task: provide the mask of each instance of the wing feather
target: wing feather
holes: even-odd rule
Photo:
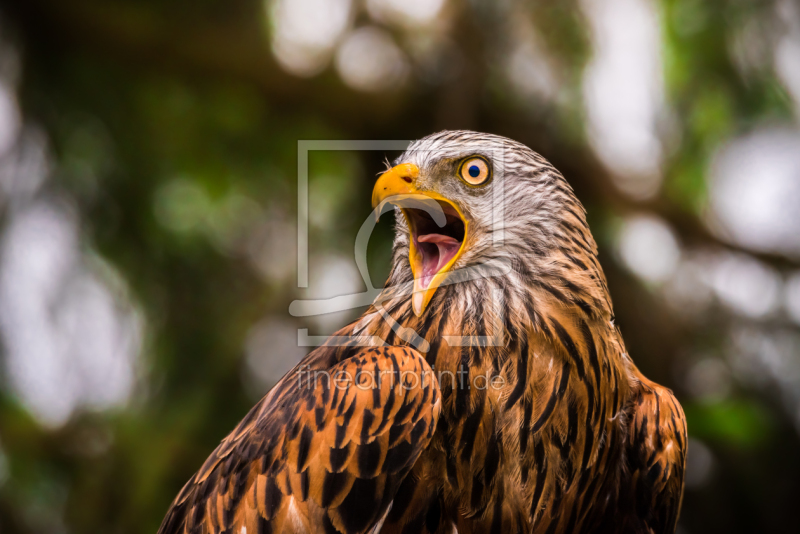
[[[687,445],[687,432],[686,421],[682,408],[670,390],[643,378],[642,388],[635,400],[635,406],[629,434],[628,453],[632,498],[635,508],[635,516],[643,523],[637,531],[655,534],[667,533],[671,534],[675,531],[680,511],[684,485],[684,475]]]
[[[252,533],[311,532],[363,533],[369,530],[384,519],[397,489],[431,439],[437,423],[441,404],[438,381],[428,363],[414,350],[401,347],[354,349],[353,354],[322,372],[316,372],[306,380],[294,373],[288,374],[230,433],[177,495],[159,530],[159,534],[220,533]]]

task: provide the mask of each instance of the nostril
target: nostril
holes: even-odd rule
[[[403,176],[402,178],[405,182],[410,183],[412,183],[412,178],[408,176]]]

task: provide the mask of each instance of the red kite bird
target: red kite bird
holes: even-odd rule
[[[281,533],[673,533],[680,510],[687,440],[684,413],[671,391],[646,379],[631,361],[614,321],[609,293],[583,207],[562,175],[539,155],[517,142],[497,136],[464,131],[445,131],[415,142],[374,184],[373,205],[381,211],[388,202],[397,207],[392,269],[386,288],[362,317],[312,352],[256,405],[177,495],[160,528],[160,534],[193,533],[274,534]]]

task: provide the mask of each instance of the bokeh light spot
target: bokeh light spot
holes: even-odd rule
[[[296,75],[305,77],[315,75],[326,67],[336,44],[346,31],[350,23],[352,8],[351,0],[268,0],[267,5],[272,25],[272,51],[283,68]]]
[[[625,265],[634,273],[646,281],[654,283],[664,282],[674,273],[680,259],[681,252],[676,237],[667,224],[654,216],[640,215],[625,220],[618,237],[618,252]]]
[[[338,72],[345,83],[356,90],[372,92],[396,88],[403,82],[406,77],[408,69],[407,60],[390,35],[386,32],[375,27],[363,27],[350,34],[337,51],[335,64]]]

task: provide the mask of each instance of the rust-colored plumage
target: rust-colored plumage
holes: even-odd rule
[[[359,320],[336,333],[350,340],[340,346],[330,343],[313,351],[252,410],[179,493],[162,524],[160,534],[194,533],[365,532],[404,533],[575,533],[579,532],[674,533],[681,503],[687,438],[683,411],[670,391],[646,379],[630,360],[614,320],[609,293],[583,209],[564,178],[540,156],[521,144],[491,134],[443,132],[414,143],[376,185],[373,199],[379,208],[387,201],[399,206],[392,269],[385,291]],[[361,347],[358,340],[382,338],[384,347]]]

